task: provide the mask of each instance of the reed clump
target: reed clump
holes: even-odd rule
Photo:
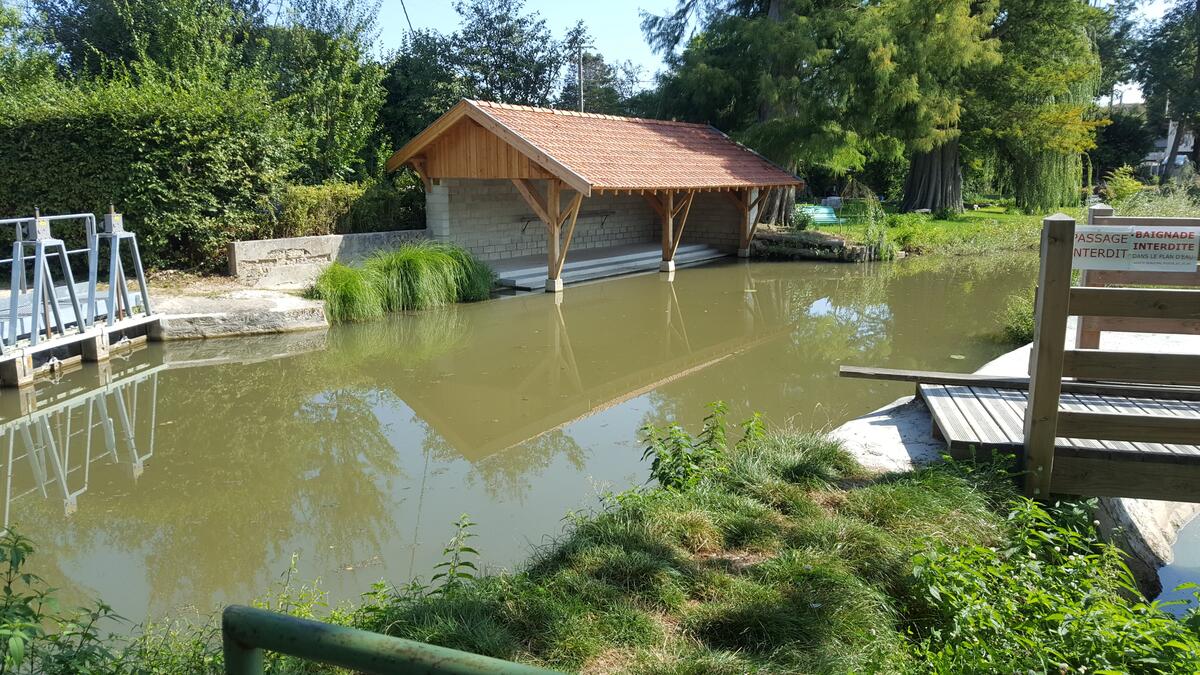
[[[325,301],[328,316],[332,322],[362,321],[377,318],[388,312],[418,311],[461,302],[475,302],[489,298],[496,277],[490,267],[462,248],[454,245],[431,242],[412,242],[392,251],[376,253],[359,269],[336,263],[321,274],[314,288],[314,294]]]

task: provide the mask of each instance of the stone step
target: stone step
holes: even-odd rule
[[[585,269],[589,268],[637,261],[661,259],[661,250],[656,246],[618,247],[609,256],[586,257],[591,251],[587,250],[579,251],[580,257],[575,259],[569,254],[563,271]],[[517,278],[535,275],[545,276],[547,267],[543,257],[538,257],[522,267],[505,269],[501,275],[504,278]],[[693,244],[686,246],[681,246],[676,255],[699,248],[708,248],[700,244]]]
[[[562,277],[564,283],[573,283],[633,273],[658,270],[662,251],[652,250],[638,253],[583,261],[574,266],[569,263],[564,266]],[[499,280],[500,285],[521,290],[536,290],[544,288],[546,279],[546,266],[530,268],[522,274],[505,273]],[[681,246],[675,257],[676,264],[680,266],[694,264],[724,257],[729,255],[708,245],[693,244],[688,246]]]

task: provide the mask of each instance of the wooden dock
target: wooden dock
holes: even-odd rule
[[[1066,438],[1055,438],[1052,484],[1056,493],[1096,496],[1128,496],[1170,500],[1193,499],[1200,488],[1200,445]],[[983,386],[920,384],[917,390],[932,414],[935,430],[947,444],[952,455],[959,458],[999,451],[1024,455],[1024,422],[1028,394],[1024,390]],[[1164,416],[1200,419],[1200,401],[1175,399],[1063,392],[1060,403],[1062,411],[1119,415]]]

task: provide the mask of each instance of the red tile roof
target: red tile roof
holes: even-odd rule
[[[560,166],[597,189],[657,189],[736,188],[767,186],[800,185],[802,180],[731,139],[710,125],[613,116],[467,100],[460,104],[472,109],[465,112],[476,119],[482,114],[543,153]],[[420,150],[409,143],[394,159],[409,149],[405,161]],[[557,167],[546,166],[554,174]]]

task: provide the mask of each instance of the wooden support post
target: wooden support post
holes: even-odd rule
[[[536,189],[528,179],[512,179],[513,184],[534,213],[544,224],[550,225],[551,221],[546,209],[546,206],[537,193]]]
[[[769,198],[771,194],[775,189],[774,187],[759,188],[759,194],[751,206],[751,210],[750,227],[747,242],[752,241],[757,229],[763,206]]]
[[[753,193],[752,188],[747,188],[738,192],[736,202],[739,211],[740,241],[737,256],[743,258],[749,258],[752,232],[752,225],[751,205]]]
[[[674,202],[674,192],[667,190],[663,206],[661,239],[662,249],[662,259],[660,265],[660,272],[672,272],[676,269],[671,248],[674,240],[673,233],[673,218],[675,213]]]
[[[561,277],[562,270],[565,263],[565,259],[569,250],[582,201],[583,195],[577,192],[575,196],[572,200],[566,212],[562,214],[560,224],[560,229],[565,222],[566,229],[558,259],[553,270],[552,277],[557,279]]]
[[[675,254],[680,244],[689,213],[696,194],[696,191],[689,191],[685,200],[672,215],[674,234],[670,250],[670,255],[669,260],[674,263]],[[674,216],[683,213],[676,222]]]
[[[1026,466],[1025,489],[1027,496],[1046,500],[1050,495],[1061,388],[1071,281],[1072,251],[1075,221],[1062,213],[1044,218],[1041,248],[1041,261],[1035,317],[1036,321],[1030,368],[1030,387],[1024,425],[1025,462]]]
[[[561,292],[563,288],[563,283],[557,272],[556,267],[560,257],[560,212],[561,208],[560,193],[560,185],[557,180],[551,179],[548,184],[546,205],[547,243],[548,275],[546,285],[546,292]]]

